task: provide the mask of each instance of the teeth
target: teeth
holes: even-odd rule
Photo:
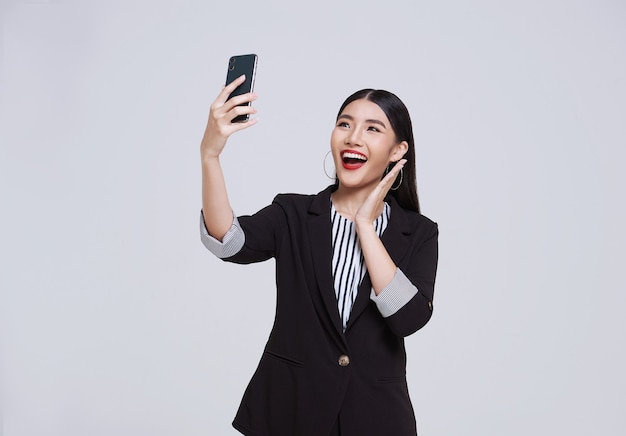
[[[345,158],[357,159],[360,160],[367,161],[367,159],[364,155],[349,152],[345,152],[342,157]]]

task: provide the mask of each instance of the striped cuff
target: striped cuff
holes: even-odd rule
[[[413,285],[399,268],[391,281],[377,296],[372,288],[370,298],[376,305],[378,309],[384,318],[389,317],[394,314],[410,301],[418,292],[417,288]]]
[[[201,210],[200,219],[200,227],[201,241],[206,248],[218,258],[225,258],[233,256],[241,250],[245,242],[245,235],[240,225],[236,216],[233,216],[233,223],[231,227],[220,241],[210,235],[207,230],[204,221],[204,217]]]

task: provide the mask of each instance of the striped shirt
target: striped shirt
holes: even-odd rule
[[[354,223],[338,213],[331,202],[332,244],[333,251],[332,266],[332,272],[334,280],[334,286],[338,307],[344,331],[347,325],[352,307],[356,299],[359,286],[367,271]],[[388,224],[390,216],[390,206],[385,202],[382,214],[373,223],[376,232],[380,238]]]

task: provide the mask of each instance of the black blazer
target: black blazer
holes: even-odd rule
[[[438,229],[436,223],[415,212],[402,209],[390,195],[387,200],[391,207],[390,221],[381,239],[396,264],[419,291],[404,307],[388,318],[383,318],[370,297],[371,284],[368,275],[363,279],[344,334],[337,307],[331,270],[332,249],[330,211],[332,186],[316,195],[281,194],[277,196],[272,204],[252,216],[242,216],[238,218],[246,238],[244,246],[237,254],[224,260],[239,263],[259,262],[274,257],[276,262],[277,305],[274,325],[259,364],[246,390],[232,426],[244,434],[258,436],[327,436],[339,416],[342,436],[400,436],[416,434],[416,425],[405,376],[406,356],[403,338],[424,326],[430,320],[438,254]]]

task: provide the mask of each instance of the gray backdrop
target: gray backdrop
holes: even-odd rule
[[[626,154],[626,3],[616,0],[434,1],[256,2],[136,0],[116,1],[5,1],[2,5],[1,272],[3,351],[3,430],[5,436],[234,435],[229,423],[259,358],[274,317],[273,262],[244,267],[224,264],[206,252],[199,240],[200,180],[199,147],[209,106],[223,84],[230,54],[258,53],[259,125],[233,137],[222,158],[233,206],[238,214],[253,213],[280,192],[316,193],[329,184],[322,167],[337,109],[346,96],[363,87],[385,88],[402,97],[413,115],[417,143],[419,191],[424,213],[440,225],[440,261],[433,320],[408,340],[408,380],[421,435],[622,435],[626,433],[626,345],[624,251],[626,245],[623,164]]]

